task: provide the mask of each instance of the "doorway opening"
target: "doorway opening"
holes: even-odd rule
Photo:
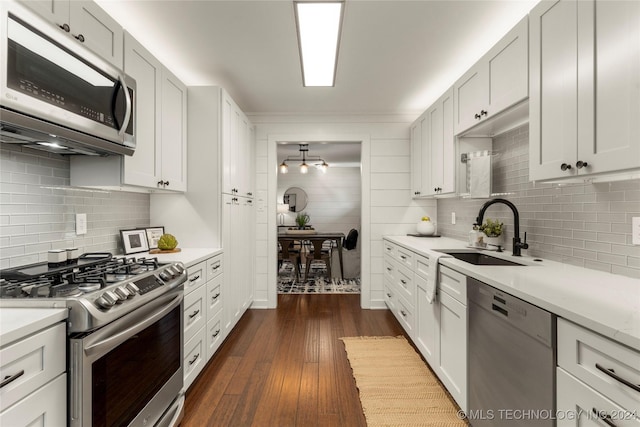
[[[278,141],[276,152],[278,165],[287,164],[286,173],[280,166],[277,176],[276,202],[278,247],[277,268],[277,293],[361,293],[361,248],[362,214],[361,141],[308,142],[290,141]],[[307,160],[302,168],[301,146]]]

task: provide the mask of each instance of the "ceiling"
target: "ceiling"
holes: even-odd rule
[[[225,88],[244,111],[251,115],[306,114],[408,114],[417,116],[442,94],[446,89],[529,11],[538,0],[454,0],[448,1],[414,0],[346,0],[335,87],[327,88],[304,88],[302,82],[292,0],[237,0],[229,1],[207,0],[97,0],[100,5],[187,85],[219,85]]]

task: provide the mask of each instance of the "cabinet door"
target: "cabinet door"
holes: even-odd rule
[[[71,30],[71,35],[78,39],[83,38],[83,44],[101,56],[119,69],[123,69],[123,31],[122,27],[93,1],[80,1],[74,0],[70,2],[69,19]]]
[[[439,186],[442,189],[441,194],[454,193],[456,188],[455,183],[455,145],[454,122],[454,112],[453,89],[450,89],[441,100],[442,104],[443,135],[442,142],[442,180]]]
[[[437,102],[427,111],[428,131],[426,141],[423,141],[423,149],[429,153],[426,164],[429,165],[429,170],[425,172],[430,176],[429,182],[423,181],[428,187],[424,188],[424,192],[428,195],[434,195],[438,193],[443,176],[443,130],[442,109],[440,104]]]
[[[640,144],[638,139],[640,129],[640,1],[594,1],[577,1],[578,13],[578,144],[577,161],[586,162],[588,166],[578,172],[595,173],[615,171],[640,167]]]
[[[576,172],[575,166],[568,169],[563,164],[570,165],[575,161],[577,149],[578,68],[577,57],[577,1],[559,1],[557,2],[542,2],[531,11],[530,18],[530,180],[535,180],[573,176]]]
[[[440,321],[439,364],[438,369],[440,378],[448,390],[463,410],[467,411],[467,307],[444,292],[440,292]]]
[[[415,278],[417,286],[417,306],[416,345],[429,364],[435,369],[439,363],[438,357],[439,353],[438,349],[439,339],[439,303],[436,299],[431,303],[428,302],[426,295],[426,279],[418,275]]]
[[[166,184],[163,188],[180,191],[187,191],[187,134],[187,89],[185,85],[167,70],[163,68],[161,112],[161,132],[162,178]]]
[[[70,4],[69,0],[21,0],[19,1],[49,21],[59,26],[65,24],[69,24],[69,12]]]
[[[454,191],[455,174],[454,155],[453,106],[453,89],[449,89],[427,112],[428,124],[429,131],[427,143],[423,145],[423,149],[429,149],[430,156],[427,161],[430,166],[429,170],[430,176],[429,186],[425,190],[427,194],[434,195],[446,194]]]
[[[224,90],[222,93],[221,120],[221,125],[222,177],[222,192],[228,194],[232,194],[233,183],[232,170],[232,166],[234,159],[232,137],[233,132],[232,131],[234,120],[234,102]]]
[[[135,119],[136,149],[133,156],[124,156],[124,163],[123,182],[127,184],[155,188],[161,179],[161,154],[157,144],[160,140],[160,102],[158,98],[161,93],[162,64],[129,34],[125,32],[125,52],[124,69],[126,73],[136,80],[136,102]]]
[[[67,377],[64,373],[18,402],[5,411],[0,414],[0,425],[5,426],[32,426],[55,427],[63,426],[67,425]]]
[[[488,118],[527,98],[528,94],[528,18],[525,17],[489,51],[485,58],[487,70],[488,97],[486,109],[488,113]]]
[[[411,127],[411,198],[420,197],[422,193],[422,125],[424,121],[424,117],[421,117],[415,121]]]
[[[255,269],[255,211],[253,199],[245,199],[241,207],[241,219],[240,223],[243,234],[244,247],[242,251],[243,255],[243,260],[238,268],[245,272],[242,305],[242,313],[249,308],[253,300]]]
[[[486,83],[487,77],[487,69],[484,63],[480,61],[464,74],[454,85],[455,108],[454,121],[454,126],[455,134],[458,134],[470,128],[479,122],[485,116],[480,114],[482,110],[486,111],[488,95],[487,93],[488,87]]]

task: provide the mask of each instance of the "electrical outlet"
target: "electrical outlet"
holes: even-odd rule
[[[635,245],[640,245],[640,217],[633,217],[632,220],[632,244]]]
[[[83,214],[76,214],[76,235],[83,235],[87,233],[87,217],[86,213],[81,213]]]
[[[455,212],[451,212],[451,224],[454,225],[456,224],[456,214]]]

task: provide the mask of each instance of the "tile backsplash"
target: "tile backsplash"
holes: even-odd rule
[[[563,185],[532,183],[528,179],[529,141],[528,124],[493,138],[494,167],[492,175],[493,193],[514,203],[518,209],[520,217],[520,233],[522,239],[526,231],[529,245],[528,254],[578,266],[595,269],[640,279],[640,246],[632,245],[631,227],[632,217],[640,216],[640,180],[592,184],[588,183]],[[488,199],[439,199],[438,204],[438,231],[445,236],[466,240],[481,207]],[[505,245],[510,252],[513,233],[513,215],[507,206],[497,204],[489,207],[484,218],[497,218],[506,224]],[[456,225],[450,225],[451,212],[456,212]]]
[[[70,166],[68,157],[0,143],[0,269],[47,260],[47,250],[74,247],[78,247],[81,252],[102,251],[121,253],[120,242],[120,230],[148,226],[150,214],[150,198],[148,194],[126,192],[93,190],[69,187]],[[75,234],[75,213],[87,213],[88,234],[79,236]]]

